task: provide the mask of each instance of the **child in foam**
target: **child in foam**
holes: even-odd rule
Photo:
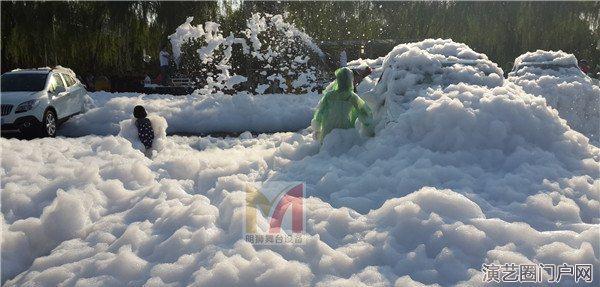
[[[324,137],[334,129],[345,129],[354,128],[360,122],[363,130],[368,135],[373,136],[372,115],[371,111],[364,101],[353,91],[354,87],[353,82],[353,72],[348,68],[340,68],[335,72],[336,80],[333,84],[329,85],[324,92],[325,94],[319,103],[311,123],[315,133],[315,138],[321,142],[323,142]]]
[[[138,105],[134,107],[134,111],[133,113],[136,120],[135,124],[138,130],[138,135],[139,139],[145,147],[147,151],[152,148],[154,137],[154,132],[151,121],[147,117],[147,112],[143,106]]]
[[[120,129],[118,136],[123,138],[131,142],[133,148],[139,150],[148,157],[152,158],[165,148],[164,147],[167,142],[166,130],[168,125],[165,119],[155,114],[146,115],[146,111],[142,106],[134,108],[134,118],[124,120],[119,123]]]

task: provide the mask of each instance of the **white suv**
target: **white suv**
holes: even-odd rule
[[[0,83],[1,123],[2,132],[19,132],[51,137],[55,136],[59,124],[74,115],[84,111],[84,100],[87,94],[85,87],[70,69],[59,67],[53,69],[47,68],[20,70],[15,70],[2,74]]]

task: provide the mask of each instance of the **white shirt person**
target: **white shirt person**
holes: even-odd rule
[[[347,65],[347,60],[348,60],[346,51],[344,50],[343,49],[340,53],[340,67],[346,67]]]

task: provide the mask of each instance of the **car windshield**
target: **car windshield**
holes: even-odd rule
[[[514,67],[513,70],[514,71],[527,67],[535,67],[546,70],[553,70],[557,71],[561,69],[578,68],[577,65],[573,64],[563,64],[548,62],[524,62]]]
[[[47,74],[39,73],[9,73],[1,76],[0,86],[2,92],[29,91],[34,92],[43,90],[45,86],[46,82]]]

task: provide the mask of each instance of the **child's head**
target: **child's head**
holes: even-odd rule
[[[145,118],[147,115],[147,113],[144,107],[139,105],[137,106],[135,106],[134,109],[133,114],[135,118]]]

